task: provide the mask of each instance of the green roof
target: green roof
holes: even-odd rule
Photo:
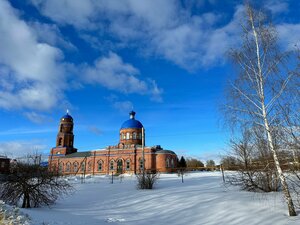
[[[72,158],[79,157],[83,158],[84,157],[88,157],[92,155],[93,154],[89,151],[85,152],[78,152],[70,154],[68,154],[64,157],[67,158]]]

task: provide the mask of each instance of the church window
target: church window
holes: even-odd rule
[[[85,171],[85,163],[84,161],[81,165],[81,170],[82,172]]]
[[[127,140],[130,139],[130,133],[128,131],[126,134],[126,138]]]
[[[63,125],[61,123],[60,128],[60,132],[62,132]]]
[[[143,159],[141,159],[139,160],[140,166],[140,170],[143,170],[144,168],[144,163],[145,159],[143,162]]]
[[[77,173],[78,171],[78,162],[74,162],[73,167],[73,172]]]
[[[63,171],[63,163],[59,163],[59,173],[62,173]]]
[[[137,137],[136,133],[134,131],[133,133],[133,139],[135,140]]]
[[[126,134],[125,133],[121,134],[123,135],[123,140],[127,139],[126,138]]]
[[[91,171],[92,166],[92,162],[90,160],[88,163],[88,171]]]
[[[166,160],[166,167],[169,168],[170,166],[170,161],[168,157]]]
[[[126,170],[130,170],[130,160],[128,160],[130,159],[126,160]]]
[[[69,161],[66,165],[66,172],[70,172],[71,170],[71,165]]]
[[[174,165],[174,159],[172,157],[171,162],[171,168],[172,168],[176,167]]]
[[[139,133],[138,135],[138,139],[142,139],[142,133]]]
[[[103,162],[101,161],[102,160],[98,161],[98,171],[102,171],[103,166]]]
[[[112,159],[110,162],[110,170],[114,170],[114,161]]]

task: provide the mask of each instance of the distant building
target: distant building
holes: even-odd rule
[[[9,173],[10,165],[10,159],[5,156],[0,156],[0,174],[7,174]]]
[[[63,174],[109,174],[113,172],[118,174],[127,173],[139,173],[145,165],[145,170],[164,172],[171,172],[175,171],[177,159],[177,155],[173,151],[167,150],[163,150],[159,145],[151,147],[145,146],[145,130],[141,122],[135,119],[135,112],[131,111],[129,120],[125,121],[122,125],[119,132],[119,142],[117,145],[109,146],[105,148],[83,152],[78,152],[76,148],[73,147],[74,143],[74,137],[73,130],[74,124],[73,119],[68,113],[60,119],[59,129],[56,140],[56,147],[52,148],[49,157],[49,168],[52,170],[56,170]]]

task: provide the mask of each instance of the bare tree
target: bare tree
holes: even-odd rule
[[[216,165],[214,161],[215,160],[210,160],[212,159],[206,161],[206,167],[208,171],[210,171],[214,170]]]
[[[227,114],[235,127],[244,129],[247,128],[259,127],[260,132],[259,136],[265,145],[272,157],[274,167],[279,178],[288,208],[290,216],[295,216],[296,213],[286,178],[283,172],[278,153],[279,149],[274,136],[281,122],[281,111],[277,109],[279,102],[290,101],[291,97],[288,91],[290,85],[294,83],[294,79],[297,79],[295,73],[288,71],[287,65],[288,52],[281,52],[277,44],[277,37],[275,28],[266,20],[266,16],[260,11],[255,11],[250,5],[246,5],[246,21],[242,25],[243,33],[242,38],[243,42],[240,49],[236,49],[231,51],[232,58],[240,74],[231,85],[228,97],[227,109]]]
[[[42,167],[38,164],[34,164],[18,162],[12,166],[11,171],[6,181],[0,183],[0,198],[9,203],[17,205],[22,200],[22,208],[37,207],[41,205],[49,205],[54,203],[57,199],[59,195],[66,194],[73,190],[72,186],[70,184],[55,173],[49,171],[48,168]]]
[[[252,130],[246,130],[240,135],[242,136],[231,141],[232,155],[233,155],[236,163],[233,168],[237,171],[233,173],[229,173],[226,177],[226,182],[230,184],[237,185],[241,186],[243,190],[244,189],[250,191],[264,191],[262,192],[279,191],[279,181],[270,152],[267,147],[266,142],[260,138],[257,138],[255,132]]]

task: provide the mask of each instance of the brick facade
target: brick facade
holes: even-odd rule
[[[148,147],[143,145],[145,142],[145,135],[144,128],[136,127],[128,128],[128,127],[120,129],[120,137],[119,144],[115,146],[110,146],[104,149],[100,149],[83,152],[78,152],[73,146],[74,141],[73,128],[73,119],[69,118],[66,123],[66,118],[63,117],[60,123],[57,138],[61,138],[64,140],[57,140],[56,147],[52,148],[49,157],[49,168],[52,170],[56,170],[63,174],[107,174],[116,173],[120,174],[125,173],[135,174],[140,172],[143,167],[143,156],[144,154],[145,170],[149,170],[163,172],[172,172],[176,171],[177,156],[173,151],[167,150],[163,150],[160,146]],[[63,129],[66,124],[69,129]],[[71,141],[65,137],[72,137]],[[135,120],[133,115],[131,119]],[[69,115],[64,117],[70,117]]]

